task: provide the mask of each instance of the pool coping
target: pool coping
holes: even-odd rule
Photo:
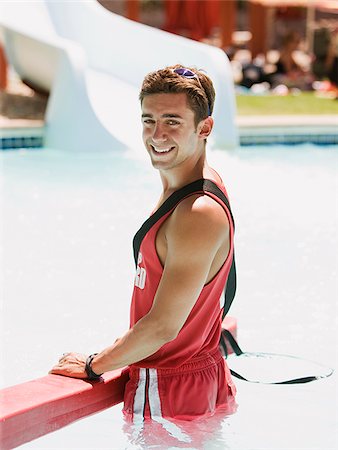
[[[309,115],[305,116],[291,115],[286,116],[281,115],[277,116],[237,116],[235,122],[238,127],[239,133],[239,142],[241,146],[257,145],[288,144],[292,145],[306,143],[312,143],[322,145],[334,145],[338,144],[338,115]],[[44,138],[46,123],[42,120],[31,120],[19,119],[13,120],[2,117],[0,119],[0,149],[4,150],[8,150],[24,148],[41,148],[44,144]]]
[[[284,127],[287,126],[294,127],[303,126],[307,127],[314,126],[321,126],[338,127],[338,115],[326,115],[268,115],[238,115],[236,118],[236,123],[240,128],[253,127],[266,127],[264,128],[280,126]]]

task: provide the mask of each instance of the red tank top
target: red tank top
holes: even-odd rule
[[[230,248],[229,253],[223,265],[215,277],[204,286],[184,325],[175,339],[162,346],[157,352],[143,360],[132,365],[137,367],[150,368],[176,368],[192,359],[215,351],[219,345],[221,331],[223,300],[222,295],[230,270],[234,248],[233,241],[234,231],[230,213],[225,204],[216,196],[208,192],[203,193],[212,198],[222,206],[227,215],[230,227]],[[147,314],[151,308],[163,271],[162,265],[157,254],[155,242],[158,229],[175,209],[175,207],[159,220],[148,232],[142,241],[139,253],[130,313],[130,323],[131,327]],[[217,186],[227,195],[224,185]]]

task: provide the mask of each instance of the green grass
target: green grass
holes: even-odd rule
[[[260,96],[248,95],[237,95],[237,107],[239,115],[320,115],[325,114],[334,115],[338,115],[338,99],[334,100],[335,99],[317,97],[313,92],[307,92],[296,95],[279,96],[271,95]]]

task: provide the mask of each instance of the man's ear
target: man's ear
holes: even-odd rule
[[[212,117],[210,116],[200,122],[198,126],[198,136],[202,139],[206,139],[210,134],[212,130],[214,122]]]

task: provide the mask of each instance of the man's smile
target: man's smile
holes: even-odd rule
[[[154,153],[159,154],[169,153],[171,151],[175,148],[175,146],[159,147],[158,147],[154,145],[150,144],[150,146]]]

